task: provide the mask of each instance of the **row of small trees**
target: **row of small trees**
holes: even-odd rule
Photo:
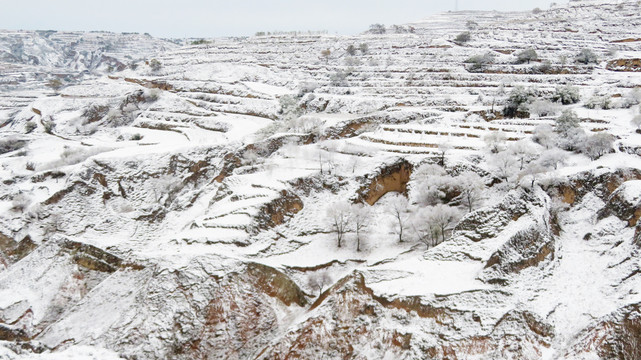
[[[465,60],[464,63],[470,64],[469,70],[474,71],[482,71],[489,65],[494,63],[496,56],[494,52],[485,52],[487,53],[472,56]],[[515,54],[516,58],[514,62],[517,64],[529,64],[533,61],[538,61],[541,59],[535,49],[530,48],[521,51]],[[588,49],[582,49],[574,57],[576,63],[585,65],[598,63],[598,58],[592,50]],[[469,41],[469,33],[461,33],[454,41],[458,43],[461,43]],[[551,66],[550,62],[547,61],[540,65],[537,71],[542,72],[549,70]],[[562,58],[561,61],[565,66],[566,58]]]

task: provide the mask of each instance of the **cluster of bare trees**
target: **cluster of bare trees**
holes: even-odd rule
[[[345,239],[345,234],[350,231],[355,232],[356,248],[357,251],[361,251],[361,245],[372,218],[371,208],[367,205],[361,204],[351,204],[345,201],[340,201],[329,205],[327,209],[327,220],[333,231],[336,235],[337,247],[342,247]]]
[[[464,213],[472,211],[481,204],[485,187],[483,179],[473,171],[464,171],[454,175],[448,174],[443,167],[433,164],[426,164],[418,168],[415,172],[415,179],[410,195],[411,202],[406,196],[400,194],[384,203],[386,215],[389,221],[391,230],[397,238],[399,243],[410,241],[418,241],[424,243],[428,248],[436,245],[446,240]],[[371,207],[365,204],[351,204],[346,201],[340,201],[327,206],[327,220],[336,236],[337,246],[343,247],[347,233],[353,233],[356,243],[356,250],[361,252],[363,243],[373,218],[373,213]]]

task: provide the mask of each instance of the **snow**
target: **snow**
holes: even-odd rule
[[[0,231],[18,241],[28,235],[39,247],[17,263],[0,252],[0,320],[5,325],[32,311],[19,325],[37,333],[36,340],[53,348],[73,338],[68,348],[42,354],[15,353],[0,343],[0,358],[109,359],[119,356],[101,348],[115,349],[122,345],[118,338],[149,330],[150,343],[128,347],[122,354],[144,353],[164,357],[163,345],[178,343],[171,329],[179,314],[202,312],[219,283],[226,283],[250,261],[268,265],[287,275],[314,301],[317,290],[306,284],[310,276],[327,272],[334,281],[358,271],[376,296],[393,298],[415,297],[424,304],[474,313],[480,321],[464,314],[453,319],[461,331],[435,338],[432,320],[414,319],[406,324],[398,309],[381,313],[382,324],[401,333],[415,333],[413,347],[490,334],[494,326],[508,311],[531,311],[555,328],[550,349],[541,349],[543,359],[560,358],[582,331],[618,308],[641,301],[639,275],[630,276],[639,266],[632,240],[635,230],[615,217],[596,219],[606,200],[589,193],[579,203],[559,210],[560,235],[554,237],[555,253],[534,266],[504,276],[506,285],[487,282],[487,261],[521,230],[543,227],[554,202],[553,191],[529,190],[529,177],[487,188],[482,210],[500,206],[510,191],[530,194],[526,213],[477,242],[455,232],[448,241],[431,248],[409,238],[400,244],[391,230],[388,206],[400,194],[388,193],[372,207],[372,223],[364,237],[360,253],[355,250],[355,234],[349,230],[340,250],[325,221],[327,207],[339,200],[351,201],[377,170],[401,157],[416,165],[438,159],[440,144],[452,145],[446,156],[447,170],[494,171],[483,136],[496,130],[506,134],[508,144],[529,138],[538,124],[554,124],[554,117],[485,120],[480,117],[492,109],[499,111],[508,92],[516,86],[533,87],[546,97],[560,85],[579,86],[582,101],[562,108],[576,111],[586,132],[608,131],[617,137],[613,152],[593,161],[584,155],[569,152],[566,164],[539,176],[535,189],[589,172],[598,176],[626,168],[641,169],[640,156],[621,152],[624,146],[638,153],[640,137],[630,123],[639,105],[623,109],[621,99],[641,83],[638,74],[607,72],[603,62],[591,68],[569,64],[578,74],[530,74],[528,65],[514,65],[514,55],[499,54],[487,73],[469,73],[462,61],[485,51],[535,48],[541,57],[558,67],[581,47],[591,47],[604,61],[612,44],[617,44],[619,58],[639,58],[639,43],[614,43],[623,34],[641,38],[640,30],[621,22],[619,10],[638,20],[633,2],[625,2],[621,11],[610,2],[581,2],[561,5],[546,13],[455,12],[435,15],[413,24],[416,34],[285,36],[217,39],[204,46],[179,46],[167,41],[133,35],[64,33],[49,35],[59,43],[30,32],[2,32],[11,38],[26,38],[26,53],[41,59],[41,65],[0,63],[0,73],[8,79],[0,97],[0,133],[29,141],[24,149],[0,155]],[[334,134],[350,124],[368,123],[352,137],[288,135],[305,143],[276,146],[280,135],[266,132],[286,118],[278,100],[284,95],[292,95],[304,110],[303,119],[319,119],[317,134]],[[74,262],[73,254],[59,251],[58,239],[68,239],[98,247],[144,269],[120,268],[113,273],[97,274],[96,286],[85,292],[79,273],[95,274]],[[80,41],[78,46],[91,48],[102,37],[118,46],[108,53],[123,61],[155,57],[163,66],[155,73],[142,61],[136,69],[105,73],[108,64],[65,58],[60,44]],[[278,332],[269,340],[277,342],[310,318],[328,311],[323,303],[313,312],[295,306],[285,307],[273,298],[269,308],[276,314]],[[298,196],[304,206],[284,216],[284,223],[267,229],[257,221],[268,204],[278,203],[284,192]],[[54,93],[34,73],[78,75],[72,84]],[[615,192],[632,205],[641,202],[641,180],[628,180]],[[604,110],[583,107],[594,92],[623,96],[612,100],[619,108]],[[467,19],[479,23],[471,42],[461,47],[450,40],[466,28]],[[108,106],[110,115],[89,125],[84,112],[92,105]],[[371,52],[349,58],[341,52],[348,44],[368,43]],[[166,314],[146,302],[150,287],[156,299],[169,298]],[[371,345],[355,344],[371,358],[395,357]],[[252,143],[269,155],[252,159],[240,153]],[[350,70],[345,87],[332,84],[331,75]],[[247,284],[233,284],[230,297],[243,298]],[[13,210],[15,199],[28,198],[24,212]],[[320,50],[332,49],[330,59],[321,59]],[[44,132],[46,122],[56,123],[51,133]],[[486,185],[497,181],[491,175],[483,174]],[[37,127],[27,135],[25,125],[30,122]],[[410,200],[417,179],[410,179]],[[576,20],[564,24],[558,20],[569,16]],[[264,295],[254,288],[252,301]],[[595,14],[593,4],[604,7]]]

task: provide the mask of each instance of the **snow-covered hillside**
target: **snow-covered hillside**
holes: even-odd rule
[[[539,13],[449,12],[401,26],[350,36],[299,34],[172,42],[135,34],[29,32],[0,32],[0,359],[169,359],[631,359],[640,358],[641,157],[641,6],[637,1],[574,1]]]

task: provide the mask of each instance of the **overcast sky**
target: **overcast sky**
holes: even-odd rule
[[[366,30],[371,23],[401,24],[419,20],[431,14],[455,9],[456,0],[416,0],[297,0],[181,0],[0,0],[0,28],[6,29],[47,30],[104,30],[118,32],[147,32],[158,37],[209,37],[239,35],[253,35],[256,31],[326,30],[331,33],[352,34]],[[552,0],[458,0],[458,9],[463,10],[528,10],[538,7],[546,10]]]

